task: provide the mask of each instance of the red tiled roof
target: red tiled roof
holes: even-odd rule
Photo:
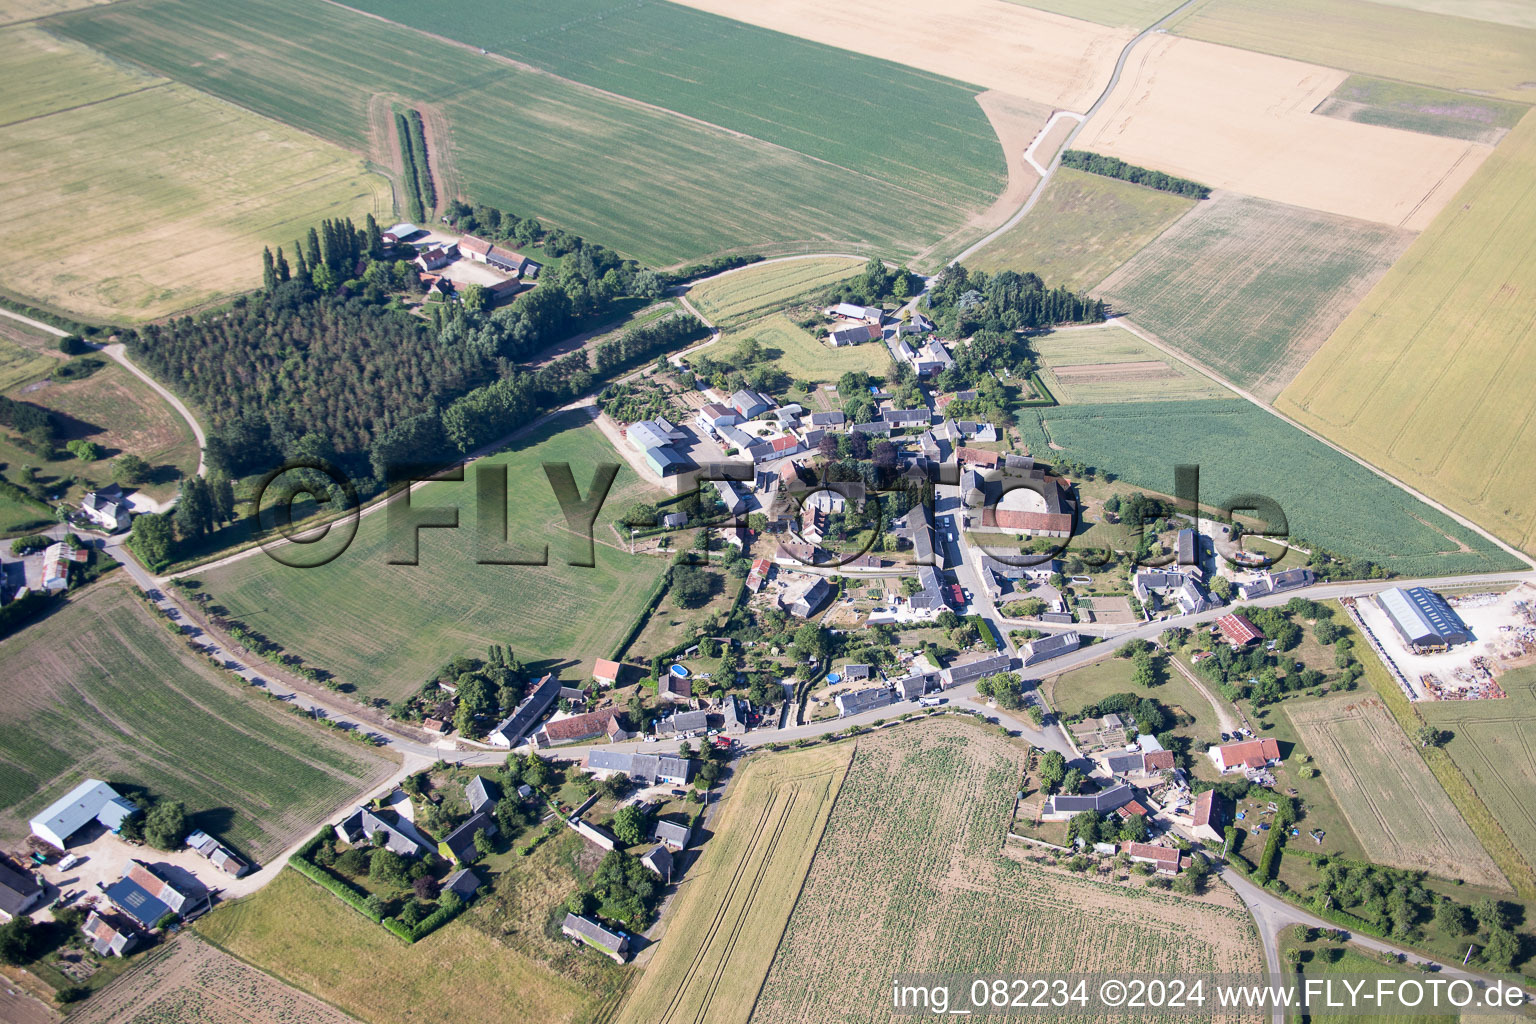
[[[613,682],[618,678],[621,670],[621,665],[615,661],[604,659],[596,659],[593,670],[593,678]]]
[[[1222,616],[1218,619],[1216,625],[1223,635],[1229,642],[1241,646],[1264,638],[1263,632],[1244,616],[1240,614],[1233,613]]]
[[[1177,849],[1136,842],[1124,843],[1122,848],[1129,856],[1154,860],[1167,865],[1175,866],[1179,863],[1180,853]]]
[[[551,744],[573,741],[611,732],[617,713],[611,709],[602,710],[547,723],[544,727],[545,734]]]
[[[1073,519],[1072,515],[1067,513],[1052,513],[1030,512],[992,507],[983,509],[983,525],[1012,530],[1029,530],[1051,532],[1067,532],[1072,529]]]
[[[1270,761],[1281,759],[1277,742],[1271,738],[1262,738],[1224,745],[1218,748],[1223,764],[1228,767],[1240,765],[1249,768],[1262,768]]]
[[[962,446],[956,452],[956,457],[961,461],[994,468],[1002,463],[1004,457],[999,453]]]
[[[774,451],[785,451],[798,446],[800,443],[799,439],[790,435],[786,435],[781,437],[773,439],[770,443]]]
[[[1193,810],[1193,824],[1197,827],[1210,825],[1213,813],[1215,796],[1215,790],[1207,790],[1196,797]]]
[[[1171,751],[1163,750],[1145,754],[1143,760],[1143,767],[1146,772],[1170,770],[1174,767],[1174,755]]]

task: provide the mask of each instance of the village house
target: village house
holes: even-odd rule
[[[1215,842],[1223,842],[1228,818],[1226,802],[1215,790],[1206,790],[1196,796],[1191,815],[1191,830],[1195,837]]]
[[[1077,650],[1080,644],[1079,634],[1075,632],[1063,632],[1039,638],[1023,645],[1023,665],[1027,666],[1062,656]]]
[[[208,891],[188,885],[176,886],[144,862],[133,859],[120,880],[104,889],[105,895],[121,911],[142,928],[151,930],[170,913],[188,921],[211,907]]]
[[[131,952],[139,945],[140,936],[125,923],[109,919],[97,910],[92,910],[81,927],[81,933],[85,936],[94,952],[99,956],[116,956],[121,957]]]
[[[888,687],[881,686],[842,693],[835,696],[834,700],[839,712],[839,717],[847,717],[885,707],[895,703],[897,698],[896,693]]]
[[[1216,621],[1216,626],[1226,640],[1234,647],[1244,647],[1265,639],[1265,634],[1243,615],[1232,613],[1220,617]]]
[[[601,736],[611,743],[622,742],[633,734],[625,728],[619,713],[614,709],[608,708],[597,711],[549,721],[533,733],[531,744],[536,749],[575,742]]]
[[[347,843],[357,845],[374,842],[378,837],[383,836],[383,847],[403,857],[418,857],[430,852],[432,848],[411,823],[391,810],[376,810],[359,805],[333,829],[338,838]]]
[[[442,893],[452,892],[467,902],[473,899],[483,883],[473,870],[467,867],[463,867],[449,875],[445,880],[442,887]]]
[[[427,272],[434,271],[448,264],[457,258],[459,254],[457,245],[450,243],[445,245],[435,245],[420,251],[414,261],[420,270]]]
[[[831,589],[826,579],[820,576],[814,576],[797,583],[783,592],[779,597],[779,604],[786,612],[801,618],[809,618],[817,612],[830,596]]]
[[[623,668],[619,662],[606,659],[597,659],[592,670],[592,677],[595,681],[608,687],[617,686]]]
[[[515,252],[500,247],[488,241],[472,235],[464,235],[459,239],[458,246],[460,252],[474,261],[486,264],[516,277],[536,277],[539,269],[540,265]]]
[[[1111,813],[1135,800],[1135,791],[1129,786],[1122,783],[1093,794],[1074,795],[1058,793],[1047,797],[1042,806],[1041,815],[1042,821],[1064,821],[1083,811],[1092,811],[1102,815]]]
[[[1012,660],[1010,655],[1004,652],[957,663],[945,668],[940,675],[943,688],[947,689],[971,683],[985,676],[1007,671],[1012,668]]]
[[[687,704],[693,697],[693,682],[691,678],[682,678],[671,672],[665,672],[657,682],[657,698],[666,702]]]
[[[1133,863],[1144,863],[1152,865],[1158,874],[1177,875],[1180,867],[1180,851],[1173,848],[1137,842],[1123,843],[1121,849]]]
[[[473,814],[464,822],[448,834],[439,844],[438,853],[461,865],[471,863],[480,856],[475,844],[475,837],[479,832],[488,837],[496,835],[498,828],[495,820],[485,809]]]
[[[621,933],[608,929],[597,921],[587,916],[568,913],[562,923],[562,933],[572,939],[593,947],[621,964],[626,961],[629,950],[629,939]]]
[[[1222,774],[1237,771],[1253,771],[1280,764],[1281,758],[1278,743],[1273,739],[1267,737],[1256,739],[1210,747],[1207,755]]]
[[[6,858],[0,856],[0,921],[30,913],[41,901],[45,891],[30,871],[13,866]]]
[[[655,823],[652,832],[652,836],[656,841],[665,845],[674,852],[686,849],[692,840],[692,830],[687,825],[659,818]]]
[[[664,882],[670,884],[672,875],[673,859],[670,851],[663,845],[657,845],[641,857],[642,864],[654,873]]]
[[[472,814],[492,810],[500,797],[500,789],[496,783],[481,775],[475,775],[465,786],[465,796]]]
[[[686,785],[690,779],[692,763],[690,759],[672,754],[647,754],[613,750],[593,749],[588,752],[585,763],[587,771],[599,777],[621,774],[644,786],[660,784]],[[707,712],[680,713],[674,717],[697,716],[697,729],[707,728]],[[682,731],[698,731],[693,728]]]
[[[522,702],[504,719],[487,734],[487,743],[503,749],[513,749],[545,714],[558,697],[560,686],[558,678],[552,674],[546,674],[533,684]]]
[[[659,720],[654,724],[657,737],[684,737],[706,732],[709,727],[709,714],[706,710],[686,711],[679,710],[672,715]]]
[[[81,509],[91,521],[110,532],[128,528],[131,524],[130,507],[123,495],[121,487],[116,484],[86,494],[81,501]]]

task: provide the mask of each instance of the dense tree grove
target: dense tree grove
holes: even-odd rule
[[[926,301],[937,326],[948,337],[968,337],[980,330],[1000,332],[1043,327],[1061,323],[1098,322],[1105,319],[1106,309],[1104,302],[1064,288],[1048,289],[1038,274],[1003,271],[993,274],[968,270],[959,263],[946,267],[932,284]]]
[[[871,257],[867,262],[862,273],[832,286],[824,295],[823,301],[827,303],[849,302],[865,305],[879,305],[883,299],[889,298],[901,303],[921,291],[922,279],[904,267],[893,270],[888,269],[879,258]]]
[[[489,207],[453,203],[448,219],[497,241],[539,242],[562,262],[542,273],[540,285],[503,308],[488,311],[455,304],[434,311],[431,323],[408,312],[392,296],[417,288],[409,251],[388,253],[372,216],[360,230],[349,220],[326,221],[294,245],[291,264],[284,250],[263,253],[264,290],[218,313],[148,326],[127,341],[135,357],[202,407],[212,427],[207,448],[210,465],[231,477],[263,472],[288,458],[319,458],[341,465],[366,495],[386,485],[390,466],[416,466],[444,461],[502,436],[549,407],[590,389],[595,378],[586,351],[573,352],[534,370],[518,368],[622,296],[660,294],[658,275],[584,240]],[[693,317],[678,317],[637,329],[596,349],[600,374],[686,340],[700,328]],[[196,496],[193,511],[176,520],[184,535],[200,533],[214,522]],[[40,431],[47,424],[20,402],[0,412]]]
[[[1120,179],[1158,190],[1202,200],[1209,197],[1210,189],[1196,182],[1127,163],[1117,158],[1104,156],[1080,150],[1069,150],[1062,154],[1062,165],[1098,175]]]

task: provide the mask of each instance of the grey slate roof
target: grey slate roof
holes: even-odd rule
[[[496,783],[487,779],[483,776],[475,775],[465,787],[466,798],[472,812],[477,812],[496,802],[500,796],[500,790]]]

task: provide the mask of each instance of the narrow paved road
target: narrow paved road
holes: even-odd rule
[[[1047,167],[1042,170],[1032,156],[1034,141],[1026,158],[1033,167],[1041,171],[1040,179],[1020,209],[1000,226],[970,246],[953,259],[950,263],[960,263],[1016,226],[1036,204],[1061,161],[1061,154],[1067,150],[1086,124],[1103,106],[1120,80],[1124,67],[1133,49],[1146,37],[1160,30],[1161,26],[1199,0],[1187,0],[1127,42],[1120,53],[1105,88],[1087,111],[1080,115],[1068,114],[1077,117],[1077,123],[1060,146]],[[1054,113],[1047,125],[1047,130],[1059,118]],[[1044,130],[1036,138],[1035,143],[1046,134]]]

